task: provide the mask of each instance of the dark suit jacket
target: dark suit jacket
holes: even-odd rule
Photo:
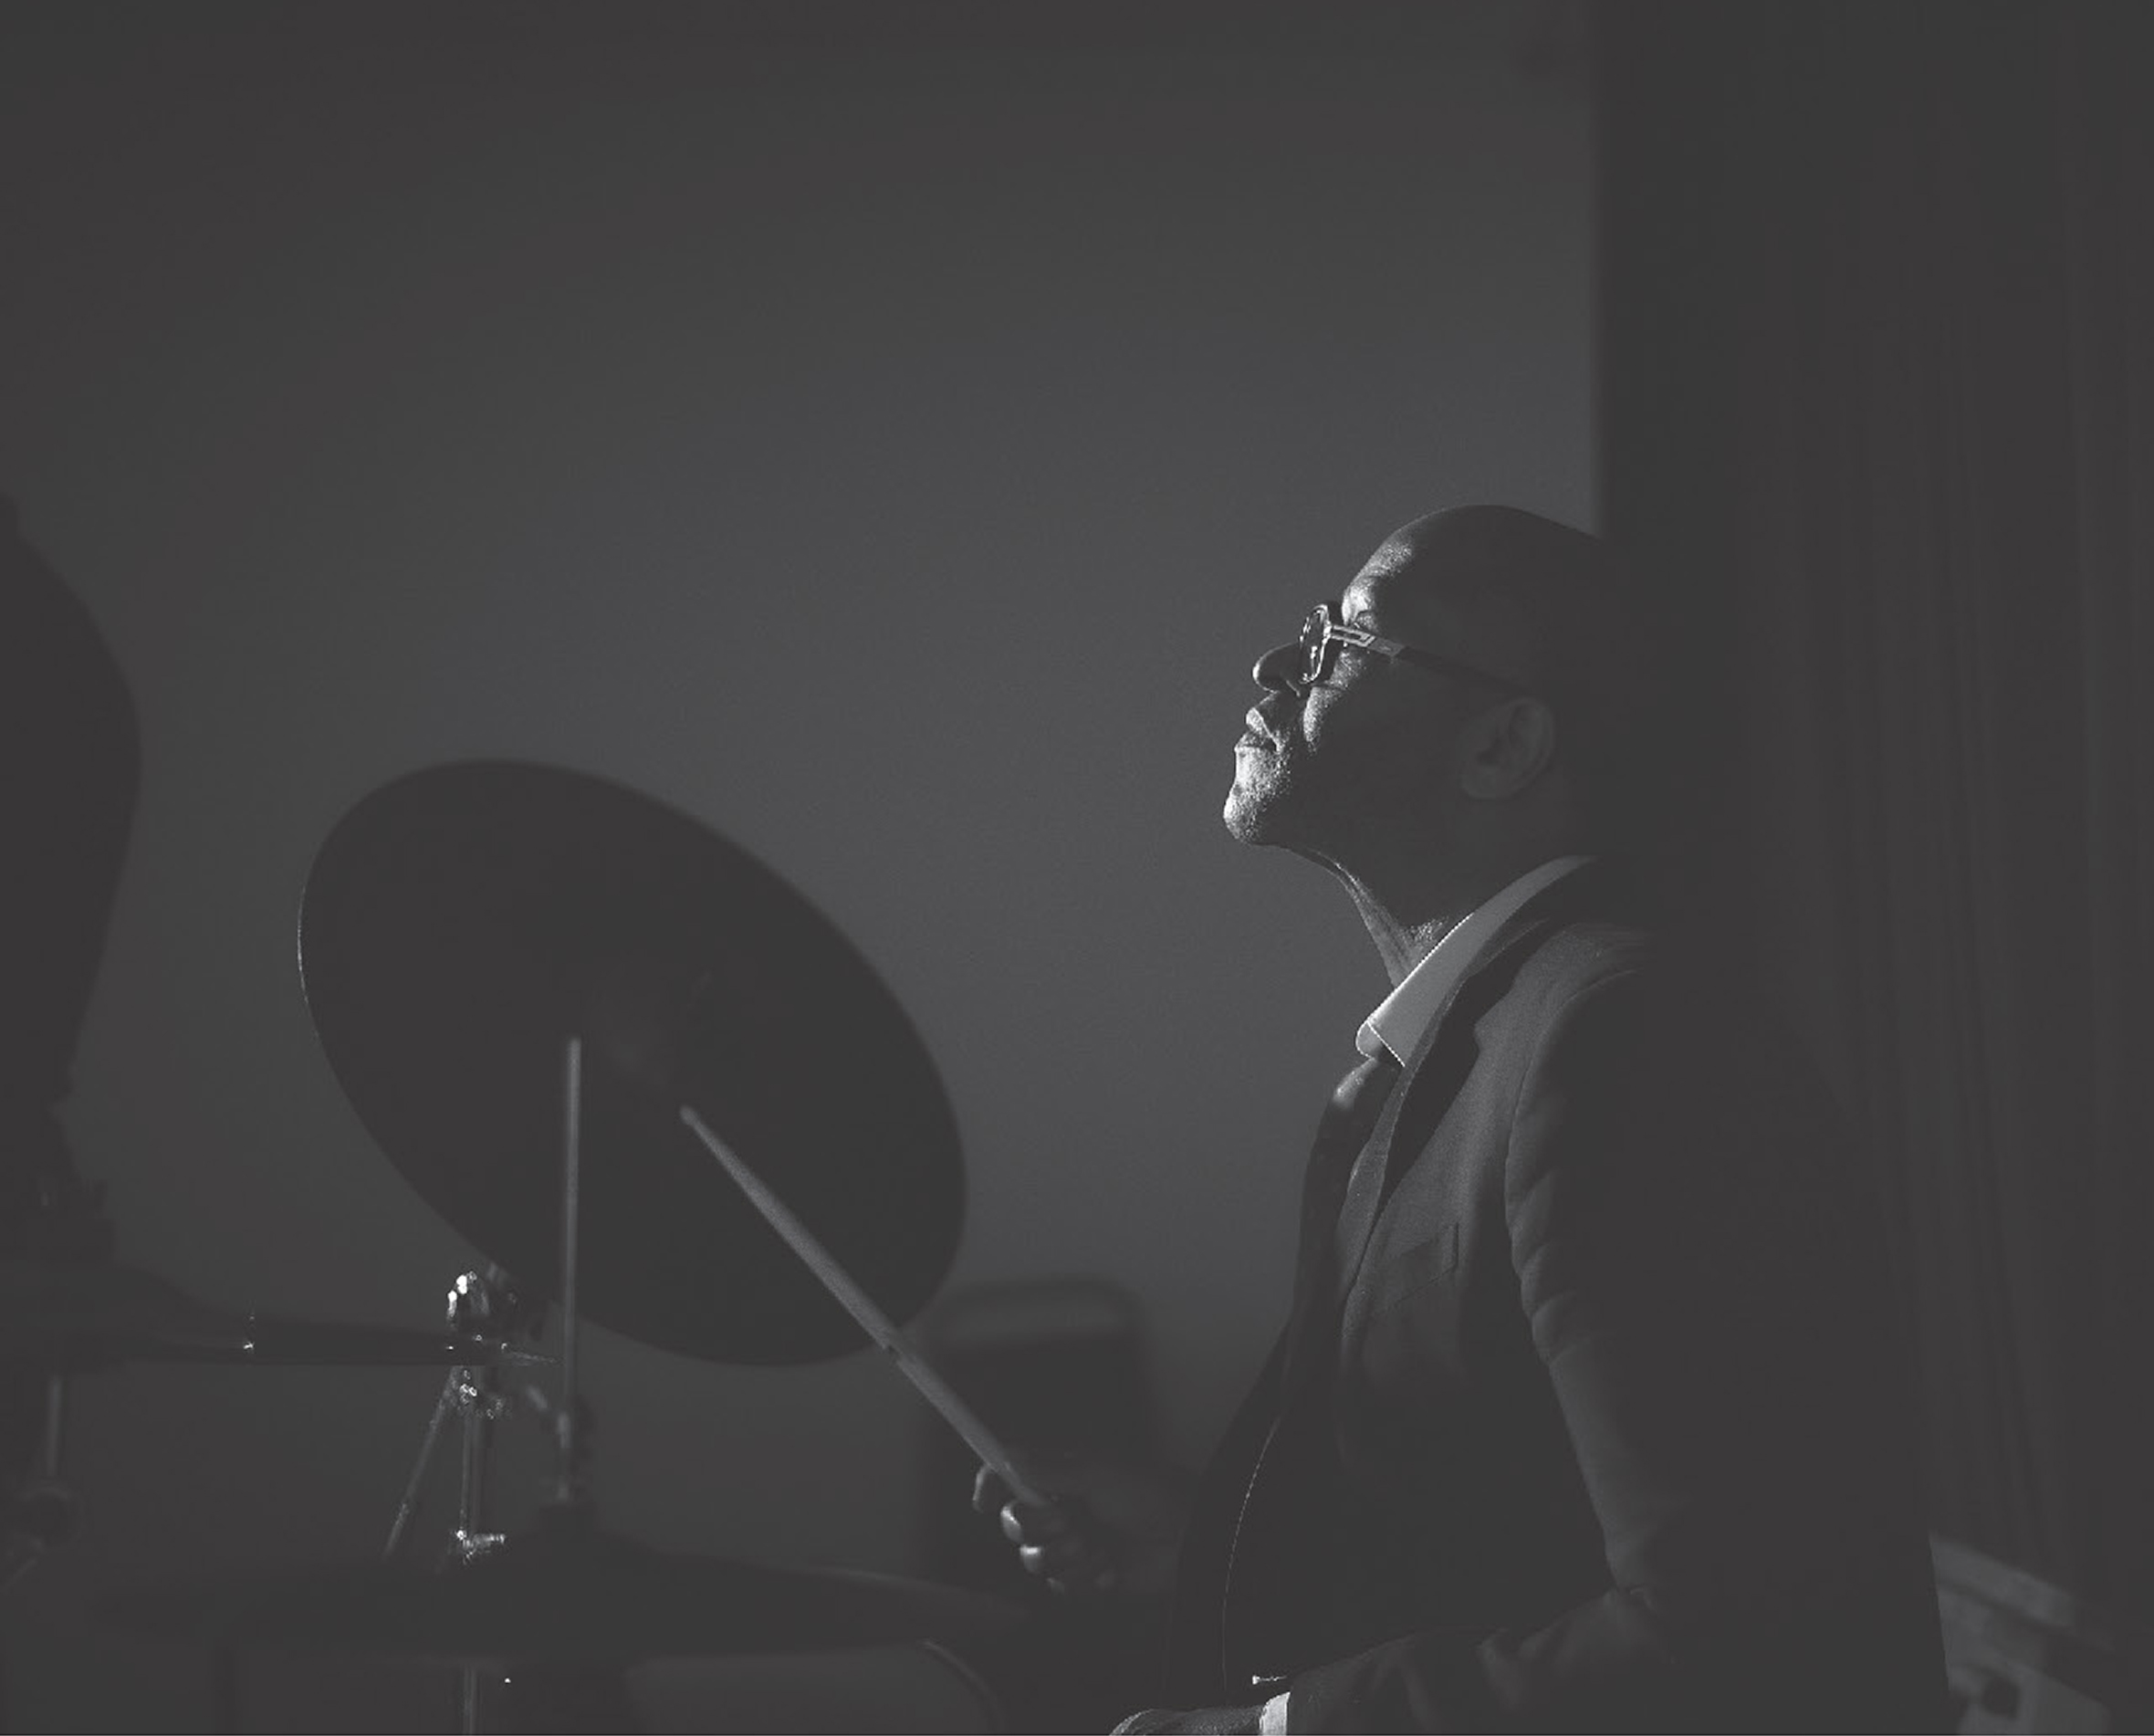
[[[1291,1728],[1306,1731],[1943,1728],[1943,1681],[1935,1593],[1913,1471],[1906,1385],[1877,1229],[1849,1139],[1789,1044],[1711,970],[1614,915],[1610,875],[1589,865],[1543,892],[1493,936],[1407,1064],[1369,1144],[1385,1186],[1344,1229],[1347,1257],[1330,1294],[1297,1299],[1313,1326],[1288,1365],[1283,1337],[1209,1469],[1184,1550],[1169,1688],[1179,1701],[1245,1701],[1291,1685]]]

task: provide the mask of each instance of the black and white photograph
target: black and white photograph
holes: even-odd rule
[[[0,59],[0,1731],[105,1732],[2111,1732],[2154,1725],[2154,5],[2111,0],[3,0]]]

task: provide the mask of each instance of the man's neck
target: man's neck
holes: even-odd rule
[[[1461,920],[1518,877],[1561,852],[1539,846],[1503,852],[1478,864],[1459,864],[1452,873],[1430,873],[1425,869],[1386,876],[1356,872],[1333,864],[1333,872],[1347,889],[1395,988]]]

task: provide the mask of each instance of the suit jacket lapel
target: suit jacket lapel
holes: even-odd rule
[[[1560,878],[1524,905],[1494,934],[1449,994],[1406,1062],[1402,1079],[1388,1099],[1350,1180],[1338,1229],[1337,1286],[1329,1302],[1335,1313],[1357,1278],[1382,1208],[1469,1072],[1478,1053],[1471,1034],[1481,1016],[1501,997],[1526,960],[1553,932],[1603,905],[1608,897],[1611,872],[1594,861]]]

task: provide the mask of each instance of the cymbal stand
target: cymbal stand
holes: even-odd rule
[[[496,1366],[476,1364],[450,1368],[426,1427],[384,1546],[383,1560],[394,1559],[421,1505],[423,1483],[444,1422],[453,1413],[462,1420],[462,1437],[457,1523],[449,1556],[451,1562],[469,1561],[498,1543],[500,1536],[487,1530],[490,1458],[495,1425],[511,1407]],[[537,1332],[544,1307],[532,1308],[507,1272],[490,1265],[458,1274],[447,1294],[446,1323],[454,1333],[502,1339]]]

